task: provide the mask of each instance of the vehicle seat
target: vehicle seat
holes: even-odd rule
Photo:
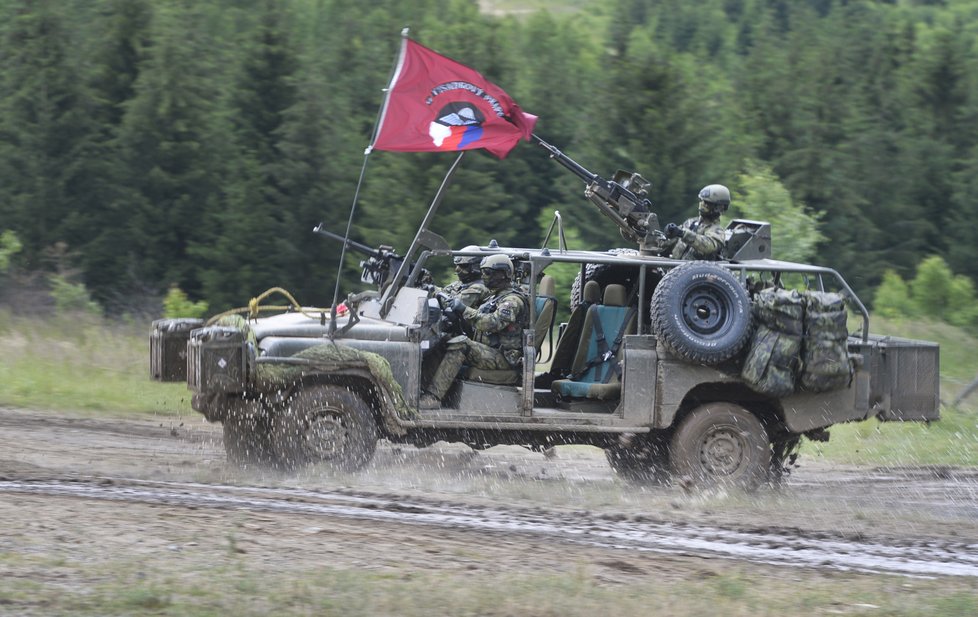
[[[581,301],[572,313],[554,349],[551,367],[549,374],[555,377],[565,377],[571,373],[573,364],[586,315],[589,307],[601,302],[601,289],[597,281],[591,280],[586,283],[583,290]]]
[[[560,398],[581,398],[603,400],[612,400],[620,397],[621,386],[618,366],[623,336],[634,333],[636,328],[636,314],[634,309],[627,306],[625,286],[617,284],[609,284],[605,290],[603,304],[590,305],[585,316],[579,344],[572,367],[571,378],[555,380],[551,387],[553,393]]]
[[[536,350],[536,362],[547,362],[553,355],[554,350],[552,337],[554,322],[556,317],[557,299],[555,292],[555,281],[551,275],[543,275],[538,285],[535,303],[536,320],[534,326],[534,343]],[[548,337],[551,343],[549,347],[550,351],[548,359],[541,359],[541,353],[542,345]]]

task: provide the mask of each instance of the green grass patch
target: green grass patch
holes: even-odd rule
[[[444,615],[499,617],[516,615],[577,617],[604,614],[610,606],[621,617],[656,614],[686,617],[705,615],[750,615],[756,617],[805,614],[824,614],[955,617],[976,614],[978,597],[969,580],[947,578],[931,580],[787,569],[778,577],[745,567],[715,568],[705,561],[701,571],[623,574],[609,569],[607,564],[571,564],[563,574],[508,574],[477,566],[470,570],[403,571],[347,570],[293,563],[287,572],[272,572],[242,563],[182,563],[180,575],[159,563],[124,564],[120,562],[96,567],[79,563],[60,580],[34,585],[30,596],[2,593],[19,582],[0,579],[0,597],[5,598],[6,610],[17,612],[40,608],[45,615],[175,615],[194,617],[234,614],[240,617],[269,614],[339,616],[394,615],[409,617]]]
[[[149,324],[109,323],[101,319],[85,315],[67,316],[45,319],[18,317],[0,310],[0,404],[28,408],[63,410],[102,415],[137,413],[176,415],[191,413],[189,392],[184,384],[162,384],[149,379]]]

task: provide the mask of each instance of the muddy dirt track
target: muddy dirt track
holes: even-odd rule
[[[62,414],[0,408],[0,517],[6,522],[0,536],[0,552],[78,554],[95,561],[120,553],[225,551],[232,533],[234,548],[272,568],[288,570],[296,555],[336,567],[383,569],[504,568],[560,572],[588,562],[611,581],[659,571],[675,576],[747,562],[760,569],[794,567],[925,576],[978,577],[978,470],[949,468],[844,468],[805,458],[781,488],[763,488],[755,495],[689,494],[679,486],[634,486],[615,478],[598,449],[562,445],[546,455],[510,446],[475,452],[459,444],[440,443],[425,449],[383,443],[370,467],[355,475],[337,475],[313,468],[296,475],[232,468],[225,461],[219,428],[193,416],[141,420],[74,417]],[[463,547],[479,545],[482,558],[475,561]]]

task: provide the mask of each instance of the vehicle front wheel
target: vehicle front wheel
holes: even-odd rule
[[[756,416],[740,406],[728,403],[711,403],[696,408],[683,420],[673,437],[670,446],[670,461],[673,474],[680,482],[691,482],[694,487],[701,488],[719,487],[744,489],[751,492],[767,480],[771,462],[771,445],[766,431]]]
[[[316,385],[302,388],[273,420],[272,445],[279,463],[289,469],[296,469],[308,464],[325,463],[340,471],[355,471],[365,466],[373,456],[378,438],[378,429],[370,409],[361,398],[344,387],[332,385]]]

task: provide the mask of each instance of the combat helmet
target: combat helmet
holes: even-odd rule
[[[483,259],[480,255],[456,255],[453,260],[455,271],[460,281],[464,283],[468,283],[476,280],[481,276],[479,265]],[[473,252],[481,250],[478,246],[470,245],[463,248],[462,251],[467,252]]]
[[[731,200],[730,191],[726,186],[719,184],[711,184],[702,188],[698,194],[700,202],[699,211],[701,215],[708,217],[719,217],[729,206]]]
[[[482,277],[487,287],[499,289],[507,283],[511,282],[514,274],[514,267],[509,257],[503,254],[495,254],[486,257],[482,260],[480,266]]]

